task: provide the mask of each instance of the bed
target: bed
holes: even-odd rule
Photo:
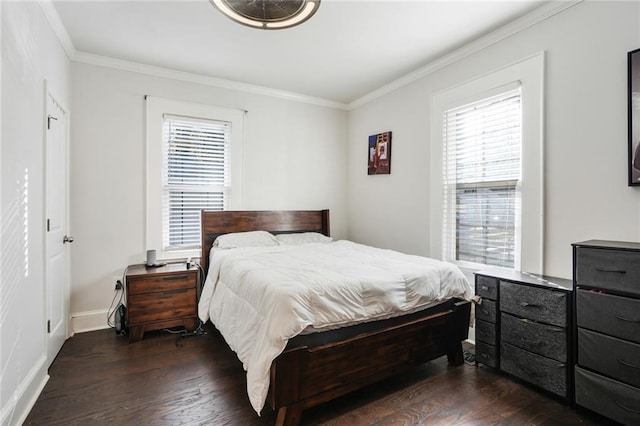
[[[298,333],[283,343],[283,347],[267,366],[267,390],[265,401],[277,412],[276,423],[280,425],[295,425],[300,423],[303,410],[335,398],[405,370],[412,366],[446,355],[451,366],[463,364],[462,343],[468,336],[470,310],[469,293],[464,297],[453,297],[403,315],[362,322],[347,327],[320,329],[315,333]],[[201,215],[202,242],[201,265],[206,274],[210,269],[210,254],[214,242],[220,235],[261,230],[277,235],[303,233],[315,233],[330,236],[329,210],[314,211],[227,211],[217,212],[203,211]],[[277,247],[261,250],[259,255],[269,259],[285,250],[285,255],[293,257],[288,248]],[[216,259],[222,259],[222,254],[230,258],[237,256],[250,264],[248,254],[224,252]],[[219,276],[221,268],[232,269],[218,260],[214,263],[217,268],[211,275]],[[337,246],[349,251],[354,243],[338,242]],[[239,354],[243,350],[230,342],[230,347]],[[209,307],[208,298],[206,307],[200,306],[201,310],[219,311]],[[252,401],[254,408],[259,413],[262,406]],[[228,343],[234,338],[223,334]],[[249,388],[251,370],[247,370]],[[304,255],[311,255],[308,247]],[[326,245],[318,249],[327,251]]]

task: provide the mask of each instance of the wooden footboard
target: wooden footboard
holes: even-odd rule
[[[398,373],[412,366],[446,355],[451,365],[463,364],[462,343],[468,336],[470,302],[461,301],[454,304],[450,309],[374,332],[361,334],[341,341],[314,347],[303,347],[287,350],[274,360],[271,370],[271,383],[268,401],[277,414],[277,425],[295,425],[300,423],[304,409],[335,398],[362,387]]]

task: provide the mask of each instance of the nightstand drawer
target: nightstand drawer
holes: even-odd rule
[[[520,317],[564,327],[567,323],[567,296],[565,292],[556,291],[502,281],[500,282],[500,309]]]
[[[555,326],[535,322],[518,318],[506,313],[502,313],[501,318],[501,341],[508,343],[525,350],[562,362],[567,362],[567,337],[565,329]]]
[[[158,321],[190,316],[194,316],[196,311],[196,291],[193,287],[193,282],[190,289],[178,289],[161,292],[149,293],[130,295],[127,302],[128,306],[128,315],[130,324],[133,325],[153,321]]]
[[[576,279],[577,285],[582,286],[595,287],[599,289],[618,291],[638,296],[640,296],[640,253],[629,251],[596,249],[592,248],[585,248],[579,247],[576,253]]]
[[[577,323],[578,327],[582,327],[610,335],[616,337],[640,343],[640,299],[635,299],[588,291],[579,289],[577,292]]]
[[[496,323],[496,302],[488,299],[482,299],[482,303],[475,306],[475,310],[476,318],[480,320],[486,321],[492,323]]]
[[[501,358],[500,365],[502,370],[526,381],[563,397],[567,396],[567,369],[566,364],[538,355],[532,353],[508,344],[502,342],[501,347]]]
[[[582,329],[578,329],[578,361],[579,365],[606,375],[612,378],[640,388],[640,345],[598,333]]]
[[[137,277],[129,277],[127,280],[128,292],[130,295],[137,294],[163,291],[167,290],[184,289],[194,288],[195,279],[193,274],[185,273],[180,274],[162,275],[152,275]]]
[[[483,298],[487,298],[493,300],[497,300],[498,294],[498,279],[477,275],[476,278],[476,290],[477,294]]]

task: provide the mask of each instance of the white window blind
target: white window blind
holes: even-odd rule
[[[443,217],[443,252],[445,260],[514,268],[518,251],[520,202],[521,155],[522,135],[521,89],[517,88],[444,112],[443,186],[444,190]]]
[[[230,123],[210,120],[169,115],[164,114],[163,119],[163,238],[163,247],[164,251],[197,248],[200,244],[200,209],[224,210],[227,202],[230,181],[229,172],[229,151]]]

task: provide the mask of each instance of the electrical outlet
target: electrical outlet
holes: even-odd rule
[[[114,291],[115,291],[123,289],[123,287],[122,276],[121,276],[115,275],[117,276],[112,276],[112,282],[116,283],[115,284],[114,287]]]

